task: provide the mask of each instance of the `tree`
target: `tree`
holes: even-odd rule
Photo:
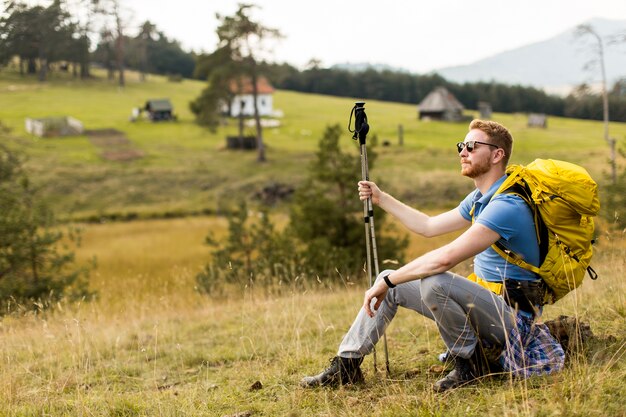
[[[25,4],[18,2],[9,2],[5,11],[8,14],[0,19],[0,46],[4,52],[0,58],[5,62],[14,56],[18,56],[20,60],[20,69],[23,73],[23,61],[28,62],[28,73],[35,73],[37,62],[39,67],[39,81],[45,81],[50,64],[67,56],[68,50],[68,45],[72,44],[75,31],[75,27],[70,21],[70,14],[62,8],[61,0],[54,0],[48,7],[38,6],[29,7]]]
[[[248,4],[240,4],[235,16],[223,16],[215,14],[220,23],[217,29],[218,44],[215,52],[206,57],[208,64],[200,63],[201,67],[211,70],[207,73],[209,85],[205,91],[191,105],[191,109],[198,117],[199,122],[214,126],[216,117],[215,111],[220,109],[220,105],[213,100],[222,100],[229,95],[228,89],[231,82],[236,82],[244,77],[249,78],[253,91],[254,116],[256,129],[258,155],[257,159],[260,163],[266,160],[261,124],[257,100],[258,96],[257,85],[260,72],[257,56],[259,50],[267,39],[281,37],[280,32],[276,29],[269,28],[251,19],[248,13],[255,6]]]
[[[237,69],[230,57],[230,52],[225,48],[220,48],[211,54],[200,59],[194,71],[195,75],[201,77],[205,75],[208,80],[208,86],[202,90],[200,96],[190,102],[190,109],[195,114],[197,123],[215,131],[220,121],[221,108],[223,103],[230,103],[232,96],[230,89],[230,80],[233,74]]]
[[[100,33],[100,40],[93,54],[93,59],[97,62],[101,63],[107,70],[107,78],[110,82],[114,80],[114,71],[116,66],[115,62],[114,37],[110,29],[104,27]]]
[[[149,68],[148,45],[153,39],[153,37],[156,33],[156,26],[149,21],[145,21],[141,26],[138,34],[135,39],[137,64],[136,66],[140,73],[140,77],[141,81],[145,81],[147,72]]]
[[[113,49],[115,60],[115,66],[118,72],[118,82],[120,87],[125,87],[125,74],[126,58],[125,49],[127,40],[125,36],[126,22],[122,8],[121,0],[92,0],[95,7],[95,12],[104,16],[108,20],[105,24],[103,30],[112,40]]]
[[[577,27],[576,35],[579,37],[590,36],[594,39],[594,44],[592,47],[593,54],[595,55],[586,65],[587,69],[598,65],[600,67],[601,83],[601,91],[604,127],[604,139],[610,148],[611,181],[614,186],[617,181],[616,150],[616,140],[609,137],[609,103],[607,87],[604,50],[604,43],[602,38],[592,26],[588,24],[584,24]]]
[[[156,31],[156,39],[149,39],[147,43],[147,64],[150,70],[158,74],[175,75],[179,75],[185,77],[191,77],[194,69],[195,60],[192,54],[183,51],[179,43],[176,41],[168,39],[162,31]]]
[[[343,274],[356,274],[361,271],[366,257],[362,218],[358,213],[362,213],[363,206],[355,194],[356,184],[360,177],[361,169],[359,155],[344,152],[340,143],[341,128],[336,125],[327,127],[320,142],[316,158],[310,168],[308,180],[296,191],[290,210],[289,232],[298,238],[300,242],[306,243],[306,250],[301,253],[301,262],[309,272],[331,277],[337,270]],[[377,213],[377,231],[376,236],[380,259],[395,259],[401,261],[402,255],[408,244],[407,237],[389,237],[390,226],[385,226],[385,217],[383,212]],[[368,165],[372,170],[376,159],[375,147],[377,139],[374,135],[370,140],[370,149],[368,153]]]
[[[259,215],[259,220],[251,219],[249,214],[248,205],[242,200],[238,206],[228,217],[228,235],[226,239],[215,239],[211,233],[205,238],[205,243],[213,248],[211,252],[211,260],[200,273],[196,275],[197,288],[200,292],[211,295],[221,291],[227,285],[233,285],[241,287],[252,285],[259,285],[271,290],[274,284],[293,283],[302,272],[302,268],[294,238],[286,233],[277,231],[270,219],[267,208],[261,208]]]
[[[92,0],[78,0],[77,6],[80,11],[74,11],[73,15],[81,14],[86,17],[83,21],[77,24],[79,31],[79,38],[78,42],[81,46],[78,63],[80,66],[80,78],[85,79],[90,77],[91,55],[90,50],[91,44],[90,35],[95,32],[93,27],[94,21],[94,17],[97,11],[97,3]]]
[[[17,306],[27,309],[32,309],[46,307],[63,298],[75,298],[88,295],[86,271],[73,266],[74,256],[72,252],[58,250],[64,234],[54,228],[53,214],[39,197],[33,188],[19,158],[3,145],[0,145],[0,217],[0,314],[4,314]]]

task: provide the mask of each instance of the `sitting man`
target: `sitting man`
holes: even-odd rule
[[[436,236],[462,229],[468,229],[453,241],[415,259],[398,269],[383,271],[365,294],[363,306],[339,347],[338,353],[329,367],[318,375],[303,378],[300,386],[311,387],[361,382],[363,378],[360,367],[364,356],[370,353],[400,306],[411,309],[435,321],[440,334],[455,365],[449,374],[435,383],[434,389],[440,392],[468,383],[480,375],[476,359],[481,348],[488,347],[503,351],[496,360],[502,369],[521,377],[555,372],[563,367],[564,351],[544,325],[533,323],[540,313],[545,287],[537,275],[508,262],[490,247],[497,242],[523,256],[527,263],[538,266],[541,260],[532,210],[518,195],[503,193],[494,195],[506,177],[506,167],[512,151],[513,139],[506,127],[491,121],[473,120],[464,141],[457,144],[462,175],[473,179],[476,189],[465,198],[456,209],[431,217],[400,202],[370,181],[359,181],[359,194],[361,201],[371,197],[374,203],[398,219],[411,231],[426,237]],[[466,278],[448,271],[457,264],[474,256],[474,273]]]

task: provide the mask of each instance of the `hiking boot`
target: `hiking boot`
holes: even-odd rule
[[[305,376],[300,382],[300,387],[309,388],[320,386],[336,386],[340,385],[362,383],[364,379],[360,368],[363,358],[345,358],[337,356],[330,360],[330,366],[319,374],[314,376]]]
[[[434,384],[433,389],[437,392],[443,392],[455,388],[473,381],[477,376],[471,361],[460,357],[455,357],[455,368],[447,375],[443,378],[439,380]]]

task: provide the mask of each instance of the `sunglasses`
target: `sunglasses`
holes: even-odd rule
[[[473,152],[476,146],[476,144],[481,144],[491,146],[496,148],[500,148],[496,145],[484,142],[476,141],[468,141],[466,142],[458,142],[456,145],[458,153],[462,152],[464,148],[466,148],[468,152]]]

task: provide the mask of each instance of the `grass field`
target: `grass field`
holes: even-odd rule
[[[557,375],[521,381],[505,377],[484,379],[477,385],[436,396],[429,387],[442,373],[435,356],[444,349],[433,323],[407,311],[402,311],[388,330],[392,375],[373,372],[371,357],[364,362],[366,385],[337,389],[303,390],[296,385],[303,375],[318,372],[328,362],[361,303],[364,287],[360,276],[353,287],[329,282],[326,278],[305,284],[306,290],[284,287],[280,293],[267,295],[263,289],[243,288],[224,297],[203,297],[194,291],[194,275],[204,262],[206,253],[197,243],[208,228],[223,229],[223,222],[214,218],[193,218],[84,226],[84,244],[77,254],[82,263],[96,255],[99,265],[91,283],[101,296],[95,302],[57,306],[52,313],[3,318],[0,324],[0,416],[213,416],[234,415],[247,411],[253,416],[433,416],[623,416],[626,391],[626,263],[623,234],[606,236],[594,264],[601,277],[596,281],[587,280],[581,289],[545,311],[546,320],[562,314],[575,315],[589,323],[597,337],[584,352],[570,361],[566,369]],[[429,248],[429,242],[415,241],[412,248],[418,252]]]
[[[129,77],[128,87],[120,89],[115,84],[102,79],[84,82],[61,78],[43,84],[8,73],[0,76],[0,121],[13,130],[11,144],[27,153],[32,175],[64,218],[83,219],[87,217],[110,214],[148,216],[180,213],[215,212],[231,207],[237,198],[248,198],[268,184],[276,182],[297,186],[306,175],[306,167],[326,126],[338,123],[346,128],[344,147],[353,151],[358,159],[358,149],[347,130],[348,118],[355,99],[302,94],[278,90],[275,95],[275,108],[284,110],[285,115],[279,128],[265,129],[268,163],[255,163],[255,152],[225,151],[225,136],[236,131],[234,123],[214,133],[195,125],[187,104],[198,95],[205,84],[197,81],[167,82],[164,78],[153,76],[146,84]],[[412,105],[368,101],[366,107],[372,135],[376,134],[380,141],[389,141],[393,146],[378,148],[380,157],[370,176],[384,184],[390,191],[409,202],[435,207],[453,204],[472,187],[458,175],[458,160],[453,144],[463,138],[467,130],[467,123],[418,122],[416,106]],[[549,117],[549,129],[527,128],[525,114],[497,114],[493,117],[510,128],[516,140],[512,162],[527,163],[537,157],[563,159],[582,164],[602,183],[607,170],[608,148],[602,139],[602,123]],[[124,133],[134,149],[142,152],[145,157],[129,161],[112,161],[102,157],[103,147],[94,145],[86,136],[39,139],[25,134],[24,121],[26,117],[39,117],[69,115],[82,121],[87,129],[116,129]],[[169,97],[180,119],[175,123],[129,122],[130,110],[155,97]],[[611,126],[611,135],[621,140],[626,136],[626,124],[614,122]],[[400,123],[405,129],[404,147],[397,146],[397,130]]]
[[[601,276],[546,310],[546,319],[568,313],[589,322],[597,338],[558,375],[521,381],[505,377],[481,380],[479,384],[439,396],[429,388],[442,374],[435,357],[444,348],[433,324],[404,310],[388,330],[392,374],[374,373],[370,357],[365,363],[365,386],[305,391],[296,386],[302,375],[316,373],[325,366],[361,304],[365,278],[354,277],[352,285],[342,285],[325,277],[293,287],[285,286],[269,292],[255,286],[235,289],[223,296],[204,297],[196,291],[194,277],[208,259],[208,248],[202,244],[207,231],[225,234],[226,220],[220,216],[201,216],[82,225],[82,246],[76,250],[78,263],[95,265],[89,284],[99,297],[91,302],[57,305],[50,311],[0,318],[0,416],[221,416],[225,415],[278,416],[626,416],[626,241],[624,233],[602,225],[594,266]],[[346,125],[353,100],[277,91],[274,106],[286,112],[280,128],[265,130],[269,162],[258,165],[254,154],[224,150],[224,136],[235,129],[232,125],[213,134],[195,125],[186,105],[204,86],[198,82],[170,83],[157,76],[142,84],[132,79],[124,90],[99,78],[85,83],[59,77],[44,85],[0,72],[0,122],[14,130],[2,139],[28,156],[28,168],[63,219],[78,219],[110,213],[136,213],[140,218],[226,209],[236,197],[250,197],[257,189],[273,181],[296,185],[301,181],[326,124]],[[373,133],[393,146],[377,148],[381,156],[371,176],[398,196],[431,209],[447,206],[472,186],[460,177],[453,145],[467,132],[466,124],[418,123],[415,106],[371,101],[365,104]],[[511,128],[516,138],[514,162],[526,163],[537,157],[564,159],[582,164],[602,183],[608,155],[600,123],[550,117],[548,130],[527,129],[525,116],[497,114],[493,117]],[[120,129],[145,157],[127,162],[107,160],[87,137],[39,139],[24,134],[24,117],[70,115],[83,121],[88,129]],[[180,118],[174,124],[129,123],[130,109],[154,97],[170,97]],[[448,236],[430,240],[412,237],[409,256],[416,256],[452,238]],[[621,140],[626,134],[626,124],[612,124],[612,135]],[[398,123],[404,125],[405,145],[399,148],[395,137]],[[347,131],[343,147],[358,152]]]

